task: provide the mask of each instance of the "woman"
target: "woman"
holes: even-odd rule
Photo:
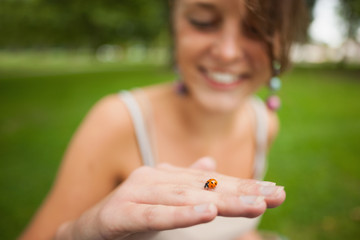
[[[240,0],[171,0],[176,65],[179,71],[180,88],[167,83],[148,87],[142,89],[109,96],[103,99],[92,109],[75,135],[65,156],[53,189],[21,238],[26,239],[246,239],[258,239],[255,229],[260,215],[268,208],[279,206],[285,199],[284,188],[273,183],[260,181],[265,171],[265,151],[277,133],[278,123],[275,113],[265,109],[263,103],[251,96],[262,86],[266,85],[273,76],[286,67],[289,47],[299,31],[298,24],[302,19],[303,1],[275,0],[268,1]]]

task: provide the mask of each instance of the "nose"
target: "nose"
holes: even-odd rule
[[[217,38],[212,48],[212,52],[214,57],[226,64],[238,61],[245,57],[245,50],[242,45],[241,42],[241,35],[237,29],[231,28],[226,28],[228,29],[223,29]]]

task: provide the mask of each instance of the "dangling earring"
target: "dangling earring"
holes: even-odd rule
[[[182,79],[181,75],[178,69],[176,67],[174,70],[177,76],[177,77],[174,83],[175,92],[180,95],[186,95],[188,92],[188,90],[183,80]]]
[[[186,86],[182,80],[181,79],[177,79],[174,84],[175,86],[175,90],[177,94],[182,95],[186,95],[188,92],[188,90]]]
[[[273,66],[273,76],[270,81],[269,84],[270,93],[266,101],[267,107],[272,110],[274,111],[278,110],[281,104],[281,100],[280,99],[276,94],[276,92],[280,90],[281,86],[281,81],[279,77],[276,76],[278,76],[280,72],[281,66],[277,61],[274,61]]]

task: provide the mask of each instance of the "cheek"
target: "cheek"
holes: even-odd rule
[[[202,55],[206,53],[207,49],[211,46],[211,38],[208,34],[204,34],[200,32],[194,30],[188,26],[180,26],[178,31],[176,32],[175,47],[176,59],[179,64],[183,65],[183,64],[187,65],[192,61],[199,59]]]

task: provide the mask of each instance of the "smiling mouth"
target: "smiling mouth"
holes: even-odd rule
[[[244,81],[249,79],[250,75],[246,73],[240,74],[235,74],[226,72],[214,71],[208,71],[204,68],[200,68],[200,70],[204,76],[207,82],[209,82],[211,86],[222,89],[227,89],[232,88],[240,84]]]

